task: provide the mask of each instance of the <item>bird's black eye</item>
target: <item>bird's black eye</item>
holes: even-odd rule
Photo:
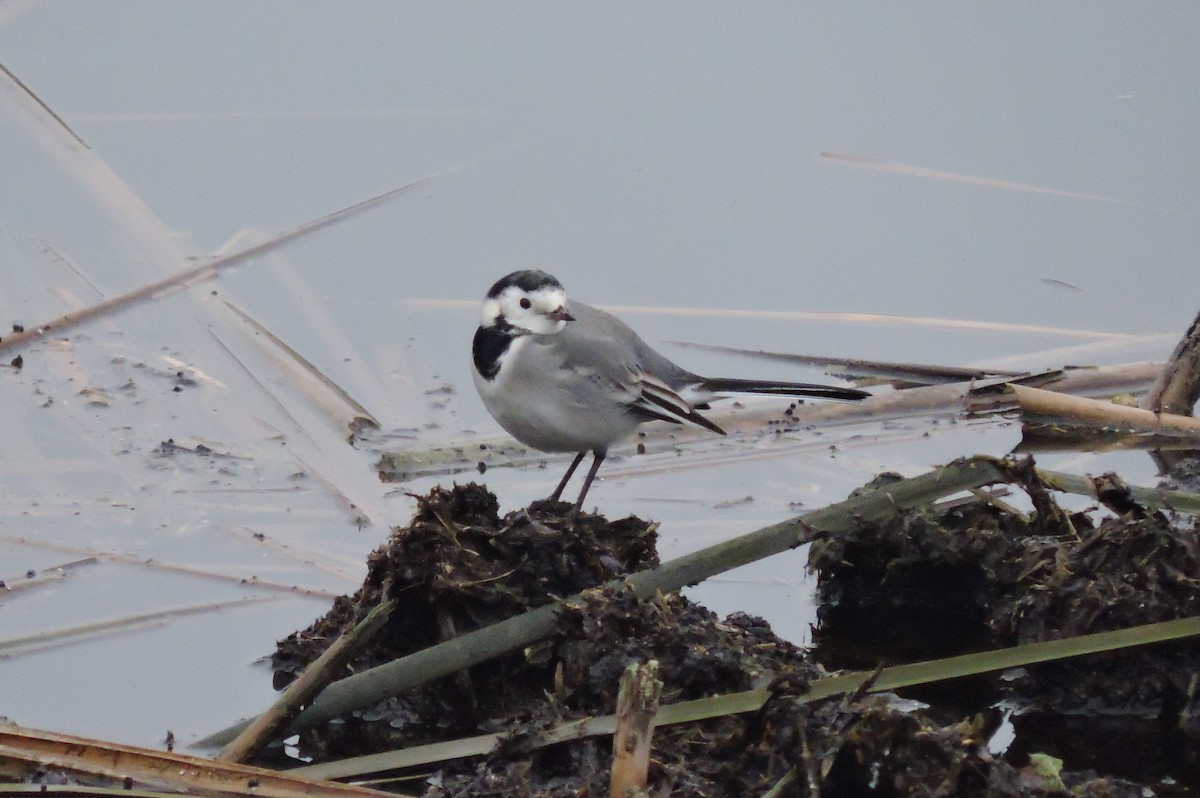
[[[532,303],[528,298],[522,297],[519,302],[520,306],[524,309],[529,309]]]

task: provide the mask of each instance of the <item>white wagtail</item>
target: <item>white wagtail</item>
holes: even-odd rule
[[[609,446],[631,435],[640,424],[654,419],[675,423],[690,422],[724,436],[725,431],[699,413],[720,393],[749,393],[816,397],[839,400],[858,400],[870,395],[856,389],[801,383],[701,377],[680,367],[650,347],[632,329],[611,314],[567,298],[559,281],[543,271],[516,271],[495,282],[482,303],[481,323],[473,340],[474,382],[488,411],[516,440],[541,451],[578,453],[549,500],[557,501],[588,450],[595,456],[574,508],[579,510]]]

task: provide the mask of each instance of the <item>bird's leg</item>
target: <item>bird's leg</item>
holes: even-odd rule
[[[577,512],[582,510],[583,503],[600,465],[606,457],[607,451],[604,449],[598,449],[593,452],[594,458],[593,462],[584,481],[583,486],[574,507]]]
[[[573,474],[586,454],[586,450],[578,453],[553,493],[547,501],[559,501],[562,493]]]

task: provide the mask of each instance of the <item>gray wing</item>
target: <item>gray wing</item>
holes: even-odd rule
[[[560,348],[563,362],[575,371],[612,388],[631,411],[643,416],[678,423],[689,421],[721,434],[721,429],[698,413],[690,403],[679,395],[678,391],[701,381],[700,377],[680,367],[653,349],[627,325],[612,315],[583,303],[569,302],[568,310],[576,320],[567,323],[563,330],[551,337]]]

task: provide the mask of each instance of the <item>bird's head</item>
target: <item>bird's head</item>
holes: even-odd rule
[[[542,271],[526,270],[514,272],[498,280],[490,289],[482,304],[481,323],[482,327],[507,326],[523,333],[542,334],[558,333],[573,318],[567,310],[565,291],[556,278]]]

